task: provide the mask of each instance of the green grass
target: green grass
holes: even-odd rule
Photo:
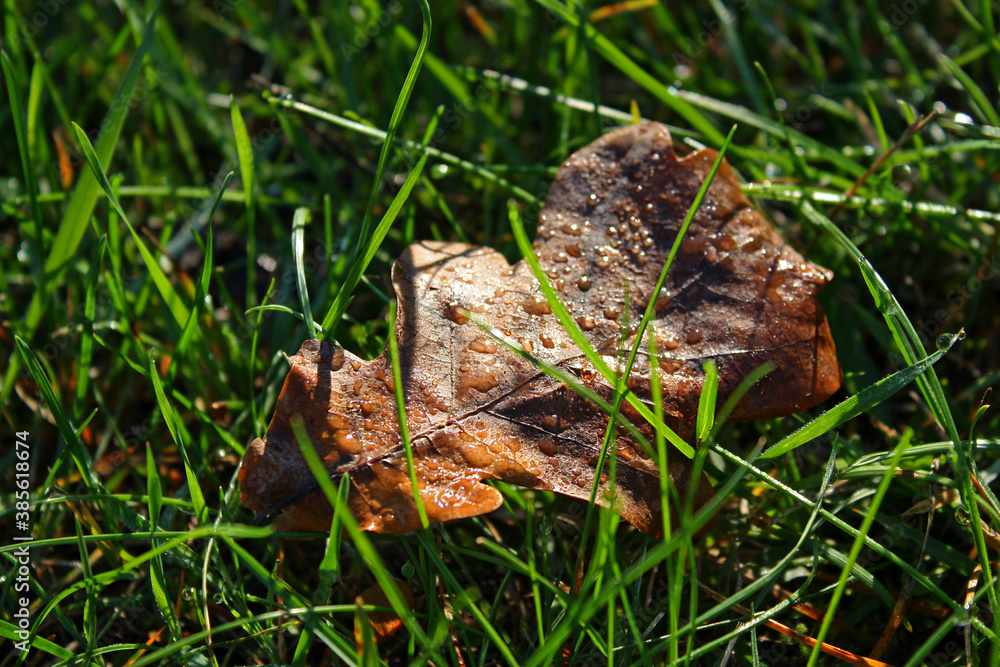
[[[984,406],[1000,376],[1000,153],[1000,41],[991,3],[747,3],[623,3],[608,13],[552,0],[467,3],[398,2],[220,3],[4,3],[0,211],[0,369],[2,375],[0,664],[88,664],[396,664],[661,665],[774,664],[783,658],[837,664],[767,626],[770,619],[857,655],[870,655],[902,598],[909,604],[883,660],[894,665],[1000,665],[996,478],[1000,472],[1000,415]],[[758,204],[804,254],[837,274],[822,295],[844,369],[844,390],[808,415],[724,426],[699,413],[700,452],[719,489],[720,523],[705,537],[692,540],[690,523],[657,542],[587,503],[501,484],[503,511],[396,537],[360,534],[349,516],[339,517],[330,539],[296,539],[256,525],[239,504],[236,471],[246,445],[265,431],[293,351],[313,332],[334,337],[363,358],[383,354],[389,329],[391,261],[410,243],[425,238],[488,244],[517,261],[520,220],[530,234],[556,168],[571,152],[632,117],[633,102],[641,116],[667,123],[678,142],[719,147],[737,124],[727,155]],[[355,597],[378,581],[405,627],[376,648],[366,635],[371,608]],[[19,580],[18,519],[29,512],[31,566]],[[30,651],[13,654],[21,596],[29,604]],[[937,108],[939,115],[885,157],[914,121]],[[412,611],[392,581],[404,582],[416,596]],[[798,604],[832,612],[825,621],[794,609]],[[334,504],[343,504],[346,486],[323,488]]]

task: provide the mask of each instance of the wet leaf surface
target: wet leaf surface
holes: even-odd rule
[[[651,294],[679,227],[717,153],[707,149],[678,159],[666,127],[654,123],[618,129],[571,156],[559,171],[542,212],[534,248],[554,287],[584,334],[612,368],[635,341],[623,323],[635,327],[650,299],[656,298],[655,317],[645,334],[655,336],[664,412],[671,427],[690,440],[707,360],[718,366],[720,406],[746,374],[769,360],[776,368],[744,397],[729,419],[752,419],[782,416],[814,406],[839,389],[840,373],[828,324],[815,296],[832,275],[791,248],[743,195],[728,165],[723,163],[682,244],[661,294]],[[608,418],[601,409],[485,333],[472,319],[494,328],[540,360],[557,367],[610,403],[614,387],[593,367],[553,315],[525,261],[512,266],[494,249],[427,241],[407,248],[392,270],[400,310],[396,328],[408,422],[422,501],[432,523],[474,516],[499,508],[502,495],[482,480],[496,480],[588,499]],[[268,433],[249,446],[240,474],[243,505],[261,514],[282,510],[275,520],[280,529],[328,531],[332,509],[317,490],[292,433],[290,417],[300,414],[312,443],[332,476],[350,474],[349,505],[363,529],[390,534],[420,528],[398,428],[389,354],[367,362],[330,342],[306,341],[295,357]],[[655,535],[662,527],[657,464],[640,440],[621,429],[614,445],[617,457],[616,511],[636,527]],[[696,506],[712,497],[708,479],[690,480],[690,461],[674,449],[668,458],[671,481],[682,493],[694,483]],[[626,384],[641,400],[650,402],[650,363],[646,353],[640,355]],[[653,430],[627,404],[622,412],[650,443]],[[605,505],[610,483],[604,473],[597,501]]]

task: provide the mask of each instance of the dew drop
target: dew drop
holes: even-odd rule
[[[524,311],[531,315],[542,316],[540,315],[550,314],[552,310],[549,304],[544,298],[537,296],[533,296],[528,298],[523,302],[522,307]]]
[[[352,432],[345,430],[339,430],[334,432],[333,437],[335,443],[339,451],[348,454],[357,454],[361,452],[362,448],[362,443]]]
[[[591,288],[592,284],[591,279],[587,276],[581,276],[577,281],[576,285],[580,291],[587,291]]]
[[[559,449],[558,445],[552,440],[548,438],[542,438],[538,443],[540,451],[547,456],[554,456],[558,453]]]
[[[680,346],[680,342],[676,338],[668,337],[657,341],[658,346],[663,350],[667,351],[671,351],[675,350]]]
[[[620,310],[616,307],[607,307],[603,312],[605,318],[609,320],[616,320],[620,314]]]
[[[598,268],[603,270],[609,268],[611,264],[610,255],[601,255],[594,263]]]
[[[957,334],[947,334],[949,333],[941,334],[936,340],[936,346],[939,351],[948,351],[954,344],[954,343],[965,338],[965,334],[964,329]]]
[[[470,342],[468,348],[473,351],[485,354],[491,354],[496,352],[497,346],[495,342],[488,338],[480,336]]]
[[[544,348],[552,349],[554,347],[554,343],[553,339],[549,336],[545,334],[540,334],[539,338]]]
[[[566,252],[559,252],[553,257],[553,261],[560,263],[564,263],[568,261],[568,256]]]
[[[595,328],[597,325],[594,319],[588,316],[581,316],[576,319],[577,324],[585,331],[589,331]]]
[[[566,251],[571,257],[577,258],[581,256],[582,252],[578,243],[574,243],[566,247]]]
[[[702,341],[704,337],[699,329],[694,329],[688,332],[686,339],[687,344],[692,345],[696,344]]]

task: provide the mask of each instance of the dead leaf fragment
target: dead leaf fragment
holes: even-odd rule
[[[363,653],[363,638],[369,633],[375,644],[380,643],[398,631],[403,625],[403,620],[396,612],[391,610],[391,603],[379,584],[374,584],[356,597],[355,604],[389,608],[383,611],[372,611],[357,614],[355,620],[355,633],[359,656]],[[395,583],[408,609],[412,610],[414,602],[412,590],[406,583],[397,580]]]
[[[665,415],[682,436],[689,436],[704,378],[703,365],[710,358],[718,365],[720,405],[745,375],[769,360],[776,369],[746,395],[730,419],[780,417],[818,404],[839,388],[840,372],[827,321],[815,296],[832,275],[792,249],[744,197],[730,168],[724,161],[683,242],[660,295],[651,294],[678,229],[717,153],[706,149],[678,159],[666,127],[651,123],[617,129],[571,156],[560,169],[541,214],[534,249],[560,297],[593,346],[614,365],[615,346],[625,319],[636,324],[650,299],[656,298],[656,315],[645,336],[656,336]],[[484,334],[469,315],[511,336],[536,357],[569,373],[607,401],[613,388],[587,360],[551,312],[526,262],[512,266],[492,248],[426,241],[409,247],[392,268],[399,313],[396,329],[409,428],[422,500],[431,523],[474,516],[499,508],[502,495],[482,481],[491,479],[588,499],[608,417],[599,408]],[[398,430],[389,354],[366,362],[331,342],[306,341],[295,356],[268,433],[249,446],[240,473],[243,504],[256,512],[284,511],[275,521],[280,529],[328,531],[332,509],[318,491],[299,451],[288,420],[300,414],[316,450],[332,476],[350,473],[349,505],[363,529],[394,534],[420,527]],[[622,432],[617,438],[617,512],[638,528],[657,535],[662,525],[657,464],[631,435]],[[668,473],[683,497],[689,483],[697,483],[697,506],[713,494],[706,478],[690,481],[689,459],[672,450]],[[640,355],[627,385],[641,400],[650,401],[649,358]],[[650,441],[653,432],[630,407],[622,411]],[[605,504],[609,481],[602,478],[598,500]],[[621,346],[629,349],[634,333]]]

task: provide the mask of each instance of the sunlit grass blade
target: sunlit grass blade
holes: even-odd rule
[[[716,401],[718,390],[718,372],[715,363],[710,360],[704,365],[705,377],[704,383],[700,397],[696,421],[697,438],[699,442],[707,439],[715,424],[715,417]]]
[[[341,286],[322,323],[323,334],[326,339],[332,337],[348,305],[354,289],[367,268],[417,182],[429,155],[425,153],[413,168],[366,245],[365,249],[355,261],[347,277]]]
[[[759,381],[775,368],[775,363],[768,361],[756,368],[744,377],[730,395],[715,416],[715,423],[708,437],[709,440],[714,440],[717,436],[718,432],[726,422],[729,416],[749,390]]]
[[[174,359],[168,370],[166,378],[167,384],[171,383],[182,365],[180,361],[184,358],[191,343],[198,331],[199,316],[205,306],[214,269],[214,240],[212,220],[233,173],[229,172],[225,177],[217,194],[208,218],[206,239],[203,249],[204,258],[201,272],[197,285],[194,303],[174,351]]]
[[[180,432],[178,417],[173,407],[168,400],[156,370],[155,362],[151,360],[149,374],[161,414],[175,445],[182,455],[189,495],[191,499],[198,525],[204,525],[208,523],[208,509],[200,485],[198,478],[195,474],[184,440]]]
[[[376,200],[382,185],[382,177],[400,123],[416,83],[416,79],[423,63],[432,28],[430,7],[427,0],[418,0],[423,22],[421,38],[402,87],[397,97],[382,146],[376,170],[356,248],[355,265],[362,249],[366,247]]]
[[[139,251],[146,269],[177,324],[179,329],[182,329],[190,314],[188,309],[167,278],[157,261],[146,247],[145,243],[132,226],[113,191],[96,153],[85,133],[79,126],[74,123],[73,127],[92,173],[112,205],[128,228]]]
[[[914,380],[947,353],[959,336],[951,335],[936,352],[915,364],[883,378],[832,408],[766,450],[761,457],[766,459],[782,455],[809,441],[828,433],[845,422],[861,414],[884,401]]]
[[[340,573],[341,541],[343,532],[342,527],[342,514],[335,512],[333,518],[324,556],[318,567],[319,581],[313,600],[316,604],[327,604],[332,587]],[[341,477],[337,487],[338,507],[346,507],[350,488],[350,478],[346,475]]]
[[[246,289],[247,303],[256,303],[256,225],[254,146],[251,141],[239,107],[235,97],[230,97],[230,113],[236,145],[240,169],[240,177],[242,181],[246,211],[246,242],[247,248],[246,257],[247,285]]]
[[[950,58],[943,53],[938,53],[938,61],[945,66],[969,95],[979,113],[980,119],[994,126],[1000,125],[1000,115],[975,80]]]
[[[577,346],[611,386],[617,385],[616,374],[594,349],[557,295],[540,265],[524,229],[517,210],[512,205],[508,207],[510,224],[523,259],[528,263],[548,303],[556,317]],[[663,423],[656,421],[652,411],[631,392],[627,391],[623,395],[633,408],[656,428],[661,429],[674,446],[688,457],[693,456],[694,449]],[[607,413],[612,416],[617,412],[612,406]]]
[[[310,218],[309,210],[303,207],[295,209],[292,226],[292,250],[295,272],[296,284],[303,320],[306,326],[307,335],[309,339],[316,339],[315,323],[313,321],[303,260],[305,232],[305,228]]]
[[[676,95],[654,76],[645,71],[612,42],[589,23],[581,22],[580,16],[574,9],[553,0],[537,0],[538,3],[564,20],[570,25],[583,31],[594,50],[622,72],[627,77],[647,90],[691,125],[701,131],[712,143],[721,144],[724,136],[699,112],[687,102]]]
[[[719,510],[728,496],[740,482],[744,474],[751,470],[749,466],[743,465],[717,489],[717,495],[700,509],[683,530],[675,531],[669,540],[661,541],[644,553],[640,559],[622,572],[621,576],[613,578],[581,604],[573,605],[551,631],[546,643],[520,663],[530,667],[551,664],[555,654],[576,628],[604,609],[611,598],[617,596],[620,588],[629,585],[656,566],[691,540],[691,536],[706,524]]]

